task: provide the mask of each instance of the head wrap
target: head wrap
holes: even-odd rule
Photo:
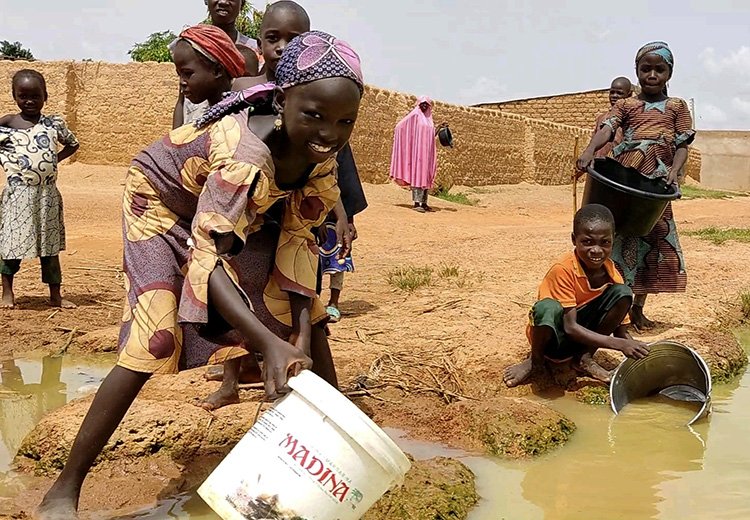
[[[365,91],[359,56],[347,43],[321,31],[310,31],[295,38],[287,45],[277,65],[276,72],[276,84],[268,83],[240,91],[226,93],[224,99],[207,110],[202,117],[195,122],[195,126],[200,128],[249,106],[254,110],[254,105],[265,103],[276,85],[287,88],[323,79],[341,77],[351,79],[357,86],[361,94]]]
[[[359,57],[349,44],[321,31],[310,31],[299,36],[291,41],[284,51],[275,71],[278,86],[285,88],[312,82],[321,79],[336,77],[342,77],[350,79],[356,83],[361,93],[363,93],[364,85]]]
[[[654,41],[643,46],[638,52],[635,60],[636,66],[643,57],[648,54],[653,54],[662,57],[672,70],[674,66],[674,60],[673,55],[667,43],[660,41]]]
[[[201,24],[186,29],[181,32],[177,41],[186,41],[198,52],[213,62],[222,65],[232,78],[242,77],[245,73],[245,57],[240,53],[235,44],[224,31],[213,25]]]

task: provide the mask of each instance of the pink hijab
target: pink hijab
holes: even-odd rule
[[[435,131],[432,115],[433,101],[427,97],[420,97],[415,108],[397,124],[394,134],[394,141],[391,164],[390,176],[398,185],[415,188],[432,188],[436,172],[436,154]],[[418,105],[425,102],[429,105],[424,113]]]

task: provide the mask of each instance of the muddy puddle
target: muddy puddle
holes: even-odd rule
[[[533,460],[510,462],[475,456],[436,445],[409,440],[400,431],[388,430],[403,450],[420,459],[444,456],[460,459],[475,472],[481,501],[469,516],[469,520],[522,519],[526,520],[647,519],[696,519],[711,518],[733,520],[750,518],[750,450],[745,446],[750,434],[750,371],[734,383],[715,387],[713,393],[713,414],[691,428],[684,425],[695,415],[696,405],[672,402],[661,397],[630,404],[618,417],[608,407],[583,404],[568,396],[540,396],[536,397],[571,418],[578,426],[576,433],[562,449]],[[23,438],[44,413],[95,389],[114,363],[114,357],[100,355],[93,357],[35,358],[2,361],[0,372],[0,497],[12,495],[19,485],[16,476],[8,472],[10,461]],[[217,516],[193,493],[161,501],[156,508],[125,516],[117,516],[118,520],[135,519],[166,519],[216,520]],[[743,343],[750,348],[749,331],[742,335]]]

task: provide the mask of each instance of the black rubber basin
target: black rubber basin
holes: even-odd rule
[[[669,185],[662,179],[650,179],[640,174],[635,168],[625,167],[615,160],[608,157],[596,159],[593,168],[589,167],[582,204],[586,205],[594,203],[605,205],[614,215],[617,233],[624,236],[644,236],[649,234],[663,213],[668,203],[681,197],[679,186]]]

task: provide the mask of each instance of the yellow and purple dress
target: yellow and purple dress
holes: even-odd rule
[[[315,295],[318,251],[311,228],[321,225],[339,198],[335,169],[336,157],[316,166],[298,186],[278,186],[274,179],[274,164],[268,147],[249,129],[247,109],[200,129],[190,125],[179,127],[137,156],[127,174],[123,204],[124,267],[127,295],[119,340],[119,365],[138,372],[169,373],[210,363],[219,363],[248,353],[239,334],[215,323],[223,321],[208,305],[208,280],[214,269],[221,264],[262,323],[282,338],[291,333],[291,313],[287,292],[294,292],[313,298],[312,322],[323,320],[327,314]],[[284,206],[279,230],[264,225],[266,212],[277,202]],[[213,237],[234,235],[234,248],[226,255],[218,254]]]

